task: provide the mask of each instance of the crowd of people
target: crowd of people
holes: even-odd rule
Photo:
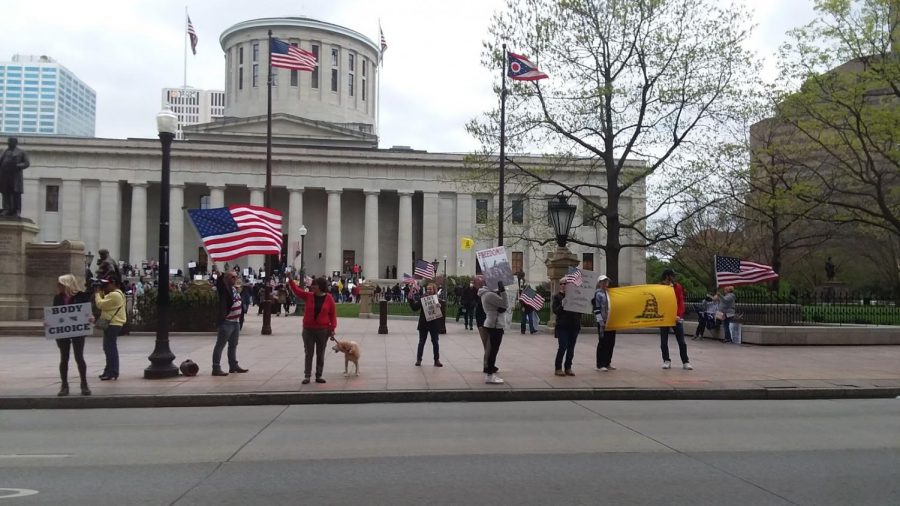
[[[275,303],[272,310],[273,315],[289,314],[291,307],[301,301],[305,306],[301,333],[304,349],[304,385],[314,377],[317,383],[326,383],[323,374],[326,342],[334,338],[337,322],[337,303],[358,302],[361,279],[353,275],[299,279],[296,273],[278,272],[269,281]],[[90,283],[86,288],[72,273],[59,277],[54,306],[90,302],[96,310],[90,321],[103,330],[104,368],[99,380],[115,380],[120,376],[117,341],[129,319],[126,296],[142,297],[153,284],[139,276],[130,283],[125,274],[134,270],[118,265],[106,250],[100,250],[96,273],[87,270],[85,274]],[[218,298],[217,315],[217,336],[212,355],[212,376],[250,372],[238,364],[237,349],[245,315],[251,305],[257,305],[261,313],[266,289],[262,282],[253,283],[238,266],[227,266],[221,273],[214,265],[206,280],[214,287]],[[466,330],[477,330],[483,345],[483,372],[487,384],[502,384],[497,363],[506,325],[505,313],[511,309],[502,282],[495,288],[485,287],[485,277],[478,275],[466,286],[458,287],[453,295],[459,300],[458,322],[461,317]],[[431,340],[434,367],[441,367],[439,330],[445,326],[446,315],[427,314],[423,298],[436,296],[442,301],[445,295],[437,284],[398,283],[391,287],[375,286],[376,299],[407,303],[419,316],[417,327],[419,337],[414,366],[421,367],[426,343]],[[566,309],[566,282],[564,278],[550,301],[556,320],[554,335],[559,343],[553,367],[557,376],[574,376],[573,363],[576,343],[582,328],[581,314]],[[597,281],[592,304],[597,329],[596,368],[604,373],[616,369],[612,361],[617,332],[606,329],[610,308],[608,290],[612,280],[603,274]],[[705,329],[717,324],[725,325],[725,342],[731,341],[730,324],[735,317],[735,299],[732,287],[725,287],[722,294],[714,293],[695,306],[699,322],[694,338],[702,337]],[[676,325],[659,329],[663,369],[671,369],[668,342],[670,330],[675,336],[683,369],[692,370],[684,337],[683,320],[685,310],[684,291],[672,269],[665,269],[661,282],[674,288],[677,306]],[[69,354],[73,351],[80,378],[82,395],[90,395],[84,358],[84,336],[57,340],[60,356],[61,396],[69,395],[68,374]],[[536,333],[537,309],[520,300],[522,308],[521,332]],[[227,346],[228,372],[221,365],[221,357]],[[185,290],[186,282],[172,281],[172,289]]]

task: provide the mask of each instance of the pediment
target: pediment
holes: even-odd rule
[[[377,147],[377,135],[342,125],[308,119],[281,113],[272,115],[272,138],[280,143],[304,145],[328,145]],[[185,140],[216,140],[227,139],[233,142],[265,142],[267,127],[265,115],[247,118],[223,118],[209,123],[185,126],[183,132]]]

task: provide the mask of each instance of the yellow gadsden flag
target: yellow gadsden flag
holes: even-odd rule
[[[610,309],[606,330],[613,330],[654,327],[670,327],[675,325],[677,306],[674,290],[671,286],[658,284],[641,285],[613,288],[609,289]]]
[[[460,240],[460,245],[461,249],[465,251],[468,250],[472,249],[474,245],[474,241],[472,238],[463,236]]]

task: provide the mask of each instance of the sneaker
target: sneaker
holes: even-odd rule
[[[556,370],[555,373],[556,376],[565,376],[565,374],[563,370]]]
[[[504,382],[505,381],[494,374],[491,374],[486,381],[487,384],[503,384]]]
[[[609,368],[605,367],[602,367],[598,368],[598,370],[604,372],[608,372],[609,370]]]
[[[688,362],[683,364],[683,369],[688,370],[693,370],[693,369],[692,365]]]
[[[610,370],[614,370],[618,369],[615,367],[616,366],[610,365],[606,367]]]
[[[301,384],[308,384],[310,383],[310,379],[309,377],[305,377],[302,381]]]
[[[662,369],[671,369],[671,362],[669,361],[664,361],[662,367]]]

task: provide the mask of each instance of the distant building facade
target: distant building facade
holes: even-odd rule
[[[14,55],[11,62],[0,62],[0,135],[53,135],[83,137],[95,136],[96,110],[96,92],[65,67],[48,56]]]
[[[170,109],[176,114],[178,120],[176,134],[177,141],[183,139],[183,127],[211,122],[224,116],[225,106],[225,92],[214,90],[202,90],[189,87],[181,88],[163,88],[162,93],[162,107]]]

